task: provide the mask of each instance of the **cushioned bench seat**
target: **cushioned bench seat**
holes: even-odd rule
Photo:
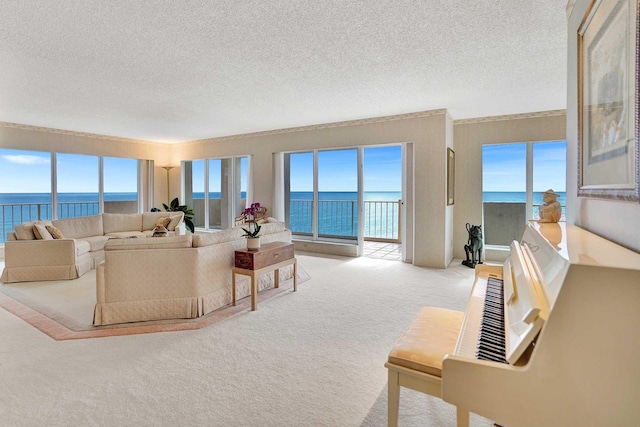
[[[443,359],[448,354],[453,353],[459,332],[463,321],[464,313],[457,311],[434,307],[424,307],[415,317],[392,349],[385,365],[388,369],[389,380],[388,385],[388,426],[397,426],[399,403],[399,390],[401,386],[441,398],[441,384]],[[458,426],[468,425],[468,412],[461,410],[458,413]]]
[[[401,366],[436,376],[441,377],[443,357],[447,354],[452,353],[461,327],[464,313],[457,311],[433,307],[424,307],[415,317],[389,354],[388,362]]]

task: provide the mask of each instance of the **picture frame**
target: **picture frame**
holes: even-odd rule
[[[638,37],[638,0],[593,0],[586,13],[578,30],[578,196],[640,202],[640,142],[638,132],[638,108],[639,100],[638,63],[640,55]]]
[[[455,152],[451,148],[447,148],[447,206],[454,205],[455,187]]]

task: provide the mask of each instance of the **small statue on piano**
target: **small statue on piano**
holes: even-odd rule
[[[557,223],[560,219],[562,215],[562,209],[561,205],[557,200],[558,195],[551,188],[543,193],[543,198],[544,204],[539,206],[539,215],[540,217],[539,222],[544,223]]]
[[[468,240],[468,244],[464,246],[466,254],[466,260],[462,261],[462,264],[473,269],[478,264],[482,264],[481,258],[483,246],[481,225],[471,225],[467,222],[466,227],[469,236]]]

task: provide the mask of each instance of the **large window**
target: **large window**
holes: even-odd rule
[[[104,212],[114,212],[133,213],[138,211],[138,180],[141,161],[134,159],[113,158],[73,154],[41,152],[21,150],[0,149],[0,243],[4,242],[7,234],[18,224],[29,221],[58,219],[94,215]],[[102,178],[103,192],[99,187]]]
[[[248,173],[248,157],[231,157],[214,159],[187,161],[183,162],[184,176],[184,198],[188,206],[193,206],[194,214],[194,226],[203,229],[226,229],[234,226],[234,218],[240,215],[245,208]]]
[[[392,146],[330,150],[316,150],[312,152],[292,153],[284,153],[285,195],[285,209],[287,225],[299,238],[318,240],[329,240],[356,243],[358,238],[376,240],[399,241],[400,231],[400,220],[402,164],[402,150],[400,145]],[[363,170],[362,174],[358,173],[359,169]]]
[[[346,150],[318,151],[318,236],[327,237],[354,238],[358,236],[358,196],[357,149]]]
[[[138,177],[139,161],[135,159],[116,158],[104,157],[103,162],[104,192],[104,212],[111,213],[134,213],[138,212]]]
[[[288,155],[290,172],[289,177],[289,196],[287,201],[288,211],[287,219],[288,221],[288,226],[293,233],[307,235],[313,235],[313,214],[314,192],[314,152],[308,153],[292,153]]]
[[[5,241],[7,233],[13,230],[14,226],[23,222],[34,220],[52,219],[51,168],[51,153],[18,150],[0,149],[0,244]]]
[[[514,240],[519,240],[527,220],[538,219],[538,208],[542,202],[542,193],[550,188],[561,196],[557,199],[563,207],[563,220],[566,201],[566,141],[553,141],[551,142],[534,142],[488,145],[483,146],[483,222],[484,240],[487,245],[507,246]]]
[[[68,218],[93,215],[99,214],[99,157],[93,156],[70,154],[57,154],[57,218]]]

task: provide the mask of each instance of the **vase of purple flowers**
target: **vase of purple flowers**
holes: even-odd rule
[[[244,210],[245,219],[245,223],[248,224],[247,227],[241,227],[245,233],[244,235],[247,239],[247,250],[258,250],[260,247],[260,238],[259,234],[261,229],[261,225],[256,221],[256,216],[260,209],[260,202],[255,202],[249,207]]]

